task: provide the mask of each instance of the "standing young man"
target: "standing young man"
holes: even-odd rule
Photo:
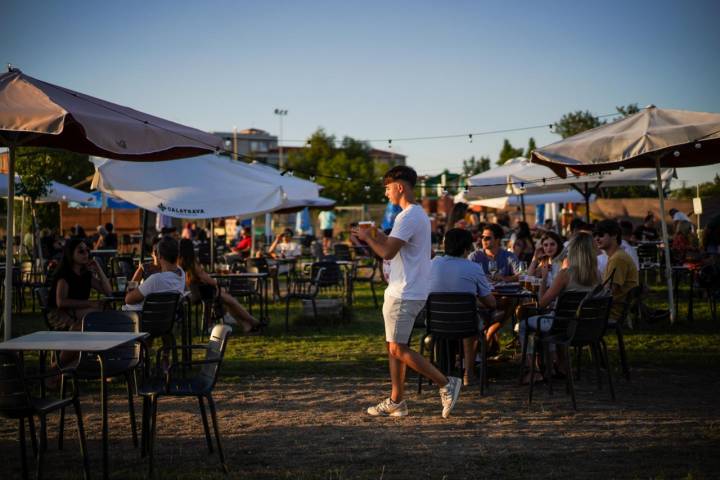
[[[416,204],[413,189],[417,180],[417,174],[411,167],[397,166],[390,169],[384,176],[385,194],[392,203],[401,207],[389,236],[377,230],[353,228],[353,234],[369,245],[378,256],[391,261],[389,283],[384,295],[383,312],[392,389],[390,397],[376,405],[368,408],[367,413],[373,416],[404,416],[408,414],[407,404],[403,398],[406,370],[407,366],[430,379],[439,386],[442,405],[442,417],[447,418],[454,407],[460,392],[462,381],[456,377],[446,377],[424,357],[408,347],[409,339],[416,317],[423,308],[428,296],[431,277],[431,235],[429,218],[422,208]]]

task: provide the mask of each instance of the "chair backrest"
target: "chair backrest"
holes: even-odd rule
[[[337,260],[343,260],[348,261],[352,260],[351,255],[351,250],[349,245],[345,244],[338,243],[333,246],[334,257],[335,256]]]
[[[637,248],[637,253],[640,265],[654,264],[658,262],[658,246],[655,244],[639,244]]]
[[[17,354],[13,352],[4,352],[0,351],[0,416],[13,418],[23,410],[30,406],[30,400],[23,373],[22,362]]]
[[[317,279],[317,286],[320,288],[338,286],[342,285],[343,279],[341,268],[337,263],[338,262],[325,260],[323,261],[314,262],[311,267],[311,278]]]
[[[563,291],[557,300],[554,312],[554,320],[553,325],[555,329],[561,329],[566,327],[570,321],[574,320],[577,312],[577,310],[581,303],[589,294],[589,292],[575,291]]]
[[[461,339],[478,334],[478,316],[476,295],[468,293],[445,293],[437,292],[429,295],[425,308],[427,331],[437,338]]]
[[[156,337],[171,333],[174,325],[177,313],[177,308],[181,294],[177,292],[163,292],[161,293],[153,293],[147,296],[144,301],[140,325],[140,331],[150,333],[151,337]]]
[[[568,323],[567,334],[572,340],[572,345],[582,346],[598,341],[605,333],[607,327],[612,299],[612,295],[603,295],[599,296],[589,296],[582,301],[577,310],[575,319]]]
[[[82,332],[140,332],[140,320],[137,312],[111,311],[103,311],[101,312],[93,312],[86,314],[82,321]],[[105,353],[105,369],[109,372],[123,371],[137,366],[140,360],[140,346],[138,342],[133,342],[128,344],[119,346],[110,350]],[[96,355],[81,354],[76,368],[79,376],[99,376],[99,366]]]
[[[212,389],[216,382],[227,344],[228,337],[232,330],[228,325],[220,324],[213,326],[207,346],[205,360],[218,360],[218,363],[203,365],[198,376]]]

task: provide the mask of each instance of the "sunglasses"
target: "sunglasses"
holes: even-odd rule
[[[484,241],[493,241],[494,239],[494,237],[490,236],[484,236],[480,238]]]

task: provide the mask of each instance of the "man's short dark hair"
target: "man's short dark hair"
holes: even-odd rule
[[[170,263],[176,263],[179,253],[179,246],[177,240],[169,236],[165,236],[160,239],[157,245],[158,256],[163,259]]]
[[[109,222],[105,224],[105,228],[108,233],[112,233],[114,228],[113,224]]]
[[[472,249],[472,235],[468,230],[457,228],[452,228],[445,233],[444,240],[444,248],[446,255],[457,257],[464,257],[465,252]]]
[[[383,177],[383,181],[384,185],[397,181],[403,181],[408,183],[412,187],[416,186],[417,178],[417,174],[413,168],[405,166],[399,165],[393,167],[386,172]]]
[[[621,234],[621,230],[620,226],[617,221],[611,220],[604,220],[599,222],[598,222],[594,229],[594,233],[602,235],[607,234],[616,239],[618,245],[622,242]]]
[[[502,239],[504,236],[504,231],[501,226],[497,224],[492,223],[484,226],[483,230],[489,230],[492,232],[495,239]]]
[[[672,215],[673,215],[679,211],[675,208],[671,208],[669,211],[669,214]]]

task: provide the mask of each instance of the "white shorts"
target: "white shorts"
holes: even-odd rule
[[[383,315],[387,342],[392,342],[402,344],[408,344],[409,340],[416,318],[425,306],[426,300],[415,300],[399,299],[385,294],[383,306]]]

